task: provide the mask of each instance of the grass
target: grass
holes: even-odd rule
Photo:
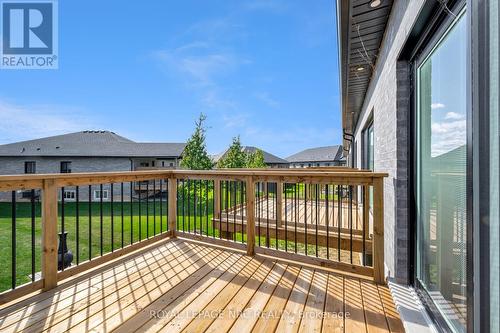
[[[121,202],[104,202],[101,207],[100,202],[81,202],[77,210],[76,202],[66,202],[64,206],[64,231],[68,232],[67,243],[74,256],[73,264],[84,262],[110,252],[160,233],[167,230],[167,201],[163,199],[160,206],[159,198],[154,205],[151,198],[149,203],[144,202],[123,202],[123,208]],[[15,285],[18,286],[31,281],[32,259],[34,263],[34,271],[39,272],[41,268],[41,207],[39,202],[34,204],[35,227],[32,231],[31,204],[26,202],[18,202],[15,207],[16,222],[15,227],[16,240],[15,249]],[[187,188],[182,198],[182,188],[180,188],[177,224],[177,229],[191,232],[203,230],[203,234],[220,238],[219,230],[213,228],[211,221],[213,216],[213,191],[210,187],[207,195],[204,188],[198,192],[198,200],[196,204],[196,217],[194,209],[193,191],[191,193],[189,209],[187,203]],[[0,241],[2,245],[0,253],[0,292],[12,288],[13,245],[12,238],[12,206],[10,202],[0,202]],[[269,247],[284,250],[286,246],[290,252],[294,252],[296,243],[289,241],[287,246],[283,240],[274,240],[270,234]],[[222,201],[224,206],[226,201],[230,207],[233,203],[240,204],[239,190],[236,197],[223,195]],[[238,242],[246,242],[245,235],[236,232],[233,239]],[[62,231],[62,207],[59,203],[59,211],[58,232]],[[315,256],[317,251],[314,246],[308,245],[307,254]],[[299,253],[305,253],[305,245],[298,243],[296,248]],[[319,247],[318,256],[325,257],[326,248]],[[32,256],[32,232],[34,233],[34,256]],[[260,237],[260,245],[266,246],[265,237]],[[334,259],[336,249],[330,249],[330,256]],[[77,235],[77,214],[78,216],[78,238]],[[200,211],[200,193],[202,198]],[[259,244],[258,235],[255,244]]]

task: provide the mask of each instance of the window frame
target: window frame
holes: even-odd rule
[[[409,161],[408,173],[409,177],[408,195],[409,201],[409,256],[409,279],[424,307],[440,331],[449,332],[450,328],[431,298],[417,279],[417,233],[418,229],[417,212],[417,171],[416,164],[418,160],[416,145],[417,141],[417,88],[416,81],[418,68],[425,61],[456,21],[456,17],[465,9],[466,11],[467,29],[470,30],[470,10],[466,6],[466,0],[458,0],[449,8],[456,16],[451,16],[445,12],[435,12],[428,27],[416,42],[412,54],[408,60],[410,67],[410,116],[408,129],[409,137],[408,143]],[[466,230],[467,236],[467,254],[466,258],[467,272],[467,289],[466,293],[467,299],[467,317],[466,330],[472,332],[474,321],[474,290],[473,275],[474,267],[472,259],[474,255],[472,248],[473,231],[472,210],[472,145],[472,128],[470,104],[470,59],[468,59],[467,70],[467,92],[468,96],[467,105],[467,170],[466,174],[467,212]],[[467,54],[470,55],[470,39],[468,35],[467,46]]]
[[[65,189],[62,195],[65,201],[76,201],[76,190],[67,190]],[[67,197],[66,195],[67,193],[71,193],[72,195],[71,197]]]
[[[25,174],[36,174],[36,161],[25,161],[24,164],[24,168]],[[28,172],[28,165],[31,165],[33,170],[31,171],[33,172]]]
[[[71,169],[72,162],[70,161],[61,161],[60,164],[60,173],[71,173],[72,171],[72,167]],[[63,169],[63,164],[66,167],[64,168]]]
[[[109,190],[107,189],[103,189],[102,192],[103,193],[105,194],[102,199],[104,201],[110,200],[109,199]],[[101,200],[101,197],[96,195],[98,194],[97,193],[102,191],[99,188],[98,190],[94,190],[93,195],[94,200]]]

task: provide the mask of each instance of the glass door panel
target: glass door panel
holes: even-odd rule
[[[455,22],[431,51],[420,63],[417,68],[417,140],[416,144],[417,156],[417,172],[416,179],[417,201],[417,277],[418,283],[450,327],[457,332],[465,332],[466,324],[466,184],[467,93],[467,41],[466,20],[464,12]]]

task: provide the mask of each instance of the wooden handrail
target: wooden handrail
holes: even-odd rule
[[[57,255],[57,248],[58,190],[65,186],[72,186],[126,182],[134,182],[155,179],[161,179],[168,182],[168,217],[169,235],[173,237],[177,236],[177,180],[193,179],[214,180],[214,219],[221,214],[221,204],[219,196],[221,188],[220,180],[240,181],[246,183],[246,229],[242,229],[242,233],[246,234],[247,255],[255,255],[255,240],[256,232],[255,227],[256,183],[261,182],[275,182],[277,191],[277,211],[276,222],[277,228],[281,227],[284,219],[282,213],[283,183],[327,184],[346,185],[358,185],[364,188],[364,202],[370,199],[366,189],[373,186],[373,237],[371,241],[373,258],[373,277],[376,282],[383,283],[385,278],[384,269],[384,177],[388,177],[386,173],[355,170],[349,171],[342,168],[335,170],[330,168],[326,170],[316,169],[223,169],[202,171],[184,170],[155,170],[139,171],[61,174],[13,175],[0,176],[0,191],[27,189],[42,189],[42,271],[43,289],[47,290],[56,287],[58,278]],[[364,212],[365,224],[368,219],[367,208]]]

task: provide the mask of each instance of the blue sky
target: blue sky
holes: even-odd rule
[[[4,143],[87,129],[108,129],[137,141],[179,142],[187,140],[193,129],[193,123],[201,111],[208,116],[207,144],[210,153],[216,153],[226,148],[234,136],[240,135],[243,144],[256,146],[284,157],[305,148],[341,143],[341,124],[339,106],[337,45],[334,1],[330,0],[166,1],[124,1],[64,0],[59,2],[59,70],[0,70],[0,143]]]

